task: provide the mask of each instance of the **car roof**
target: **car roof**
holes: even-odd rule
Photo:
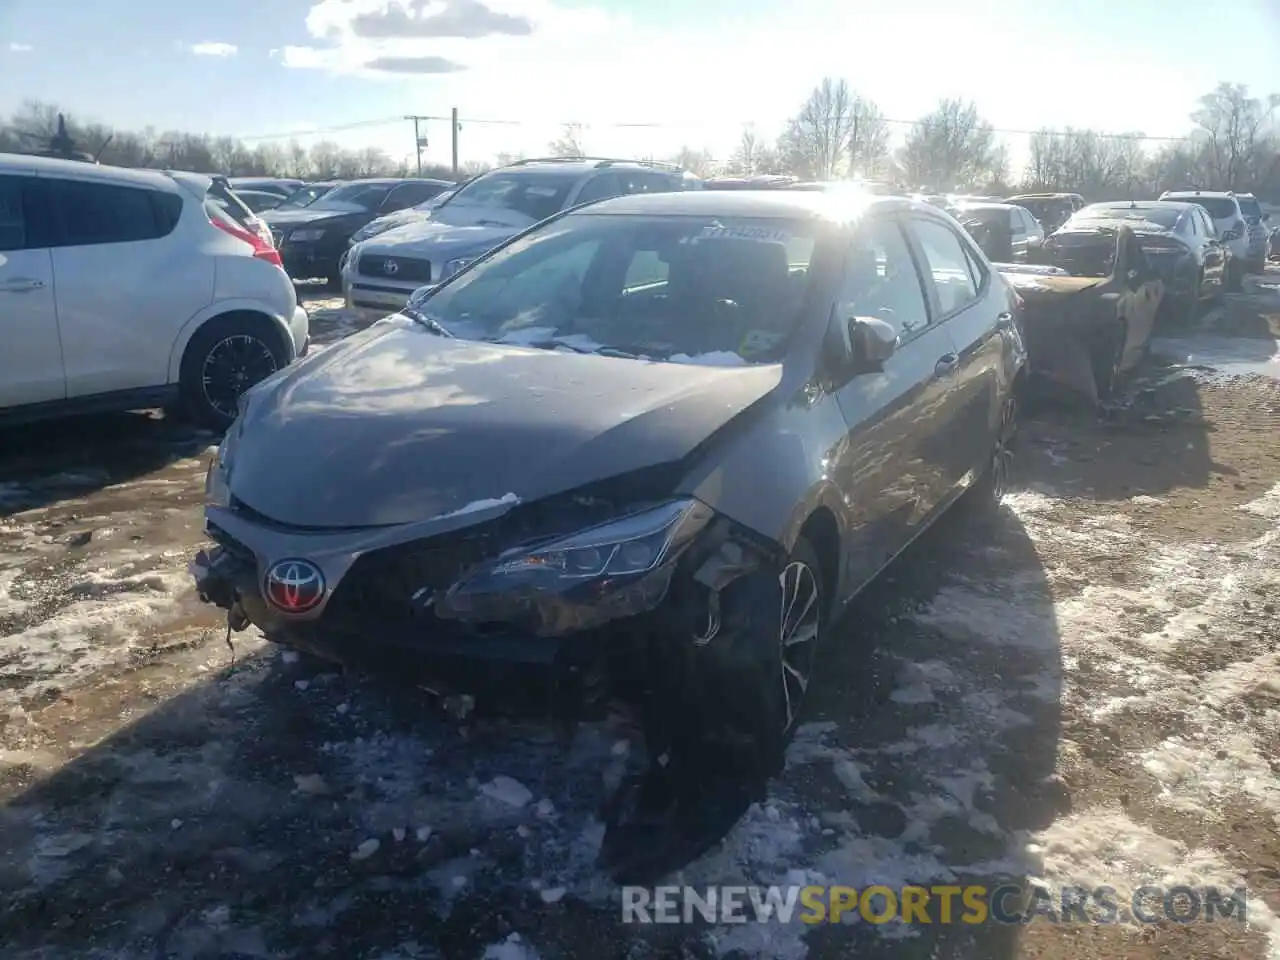
[[[1170,199],[1174,197],[1184,198],[1197,197],[1203,197],[1217,199],[1235,199],[1237,195],[1231,192],[1225,191],[1176,190],[1171,191],[1166,191],[1162,194],[1161,199]]]
[[[46,176],[69,176],[84,180],[93,180],[165,190],[175,190],[175,180],[181,179],[207,187],[212,178],[202,174],[180,173],[147,168],[141,169],[119,167],[59,158],[52,158],[21,154],[0,154],[0,171],[15,173],[21,172]]]
[[[1166,210],[1183,211],[1197,205],[1195,200],[1102,200],[1094,204],[1090,204],[1075,211],[1074,220],[1089,220],[1089,211],[1098,212],[1105,210]]]
[[[902,197],[888,197],[860,191],[840,192],[763,189],[759,190],[700,191],[634,194],[603,200],[573,211],[570,215],[616,214],[621,215],[688,216],[708,216],[842,220],[856,219],[870,211],[893,209],[926,211],[937,215],[937,208]]]
[[[1013,203],[1005,202],[983,201],[964,201],[955,204],[955,208],[962,211],[975,211],[982,210],[1001,211],[1016,208],[1020,209],[1020,205]]]

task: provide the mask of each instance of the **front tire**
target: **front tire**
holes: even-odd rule
[[[1243,291],[1243,285],[1244,265],[1239,261],[1233,258],[1228,264],[1226,274],[1225,287],[1227,292],[1236,293]]]
[[[240,396],[247,390],[284,366],[287,359],[277,336],[273,336],[267,319],[241,315],[214,318],[198,330],[185,349],[180,372],[180,390],[184,407],[194,421],[213,430],[224,430],[235,420]]]
[[[779,569],[758,571],[731,583],[720,595],[721,621],[715,637],[694,653],[698,678],[694,703],[690,703],[689,717],[697,717],[697,730],[689,730],[677,747],[694,759],[703,772],[726,767],[734,777],[761,783],[781,770],[786,746],[794,733],[809,687],[814,663],[829,604],[820,560],[814,546],[802,536]]]

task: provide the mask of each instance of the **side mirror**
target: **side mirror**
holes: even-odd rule
[[[848,319],[847,330],[849,349],[849,357],[854,373],[879,372],[883,365],[896,351],[899,341],[897,330],[892,324],[880,318],[855,316]]]
[[[1271,214],[1267,212],[1263,212],[1261,216],[1261,222],[1269,222],[1271,218]]]

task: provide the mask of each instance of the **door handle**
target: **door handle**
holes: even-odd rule
[[[0,282],[0,292],[22,293],[42,289],[45,285],[43,281],[30,278],[16,278],[11,280]]]
[[[935,376],[940,377],[952,376],[958,368],[959,362],[959,358],[954,354],[946,354],[937,361],[935,365]]]

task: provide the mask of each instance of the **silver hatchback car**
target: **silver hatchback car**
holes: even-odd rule
[[[712,769],[775,769],[808,687],[826,626],[887,564],[960,496],[995,503],[1003,490],[1018,387],[1027,365],[1016,296],[954,219],[930,205],[899,198],[785,191],[690,191],[619,197],[568,210],[519,234],[385,320],[251,390],[208,472],[206,531],[215,544],[192,563],[200,596],[226,610],[233,629],[256,623],[272,641],[352,664],[391,662],[437,691],[507,708],[582,717],[620,698],[642,718],[653,762],[696,773],[680,782],[703,783]]]

